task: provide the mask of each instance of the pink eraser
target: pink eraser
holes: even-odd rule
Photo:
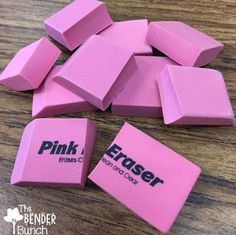
[[[6,85],[8,87],[17,91],[21,91],[32,90],[38,88],[41,83],[44,79],[62,52],[52,43],[46,38],[43,38],[23,48],[18,52],[5,69],[0,76],[0,84]]]
[[[134,73],[136,69],[135,59],[132,52],[119,46],[108,39],[97,35],[94,35],[84,44],[77,50],[58,73],[54,81],[56,81],[98,108],[105,111],[124,86],[129,79]]]
[[[82,112],[94,110],[97,108],[92,105],[79,96],[73,93],[57,83],[54,80],[55,75],[59,72],[63,65],[58,65],[53,68],[39,88],[34,91],[33,100],[32,111],[32,115],[34,118],[51,116],[76,112]]]
[[[106,8],[105,3],[99,1],[93,0],[75,0],[70,4],[53,15],[44,21],[46,31],[50,36],[70,50],[73,50],[86,41],[91,35],[98,33],[107,27],[112,24],[112,20]]]
[[[177,64],[170,59],[166,57],[139,56],[135,56],[137,67],[137,71],[134,75],[128,82],[122,91],[118,95],[112,103],[112,113],[116,115],[127,116],[155,117],[161,117],[162,115],[161,103],[159,91],[156,82],[157,77],[167,64]]]
[[[231,125],[235,122],[233,111],[222,74],[216,70],[181,66],[167,65],[160,75],[159,81],[158,81],[165,124],[175,124],[198,125]]]
[[[145,18],[140,20],[133,20],[118,22],[113,23],[113,24],[99,34],[99,35],[107,38],[130,50],[132,50],[135,54],[140,55],[152,55],[152,50],[151,46],[148,45],[146,41],[146,37],[148,29],[148,22]]]
[[[91,159],[96,135],[96,127],[94,122],[87,119],[36,119],[28,124],[24,130],[23,134],[17,155],[16,160],[11,179],[11,184],[15,185],[24,186],[30,185],[33,186],[60,186],[84,188]]]
[[[96,167],[89,176],[91,180],[116,199],[152,225],[163,232],[168,232],[184,204],[193,187],[199,176],[201,171],[199,167],[160,143],[129,124],[127,122],[122,128]]]
[[[147,38],[148,43],[162,52],[177,62],[182,65],[189,66],[201,67],[206,65],[212,62],[221,51],[224,48],[222,43],[203,33],[181,22],[171,21],[162,21],[160,22],[150,22]]]

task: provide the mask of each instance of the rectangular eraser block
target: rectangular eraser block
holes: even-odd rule
[[[235,121],[234,115],[223,76],[219,71],[208,69],[188,67],[181,66],[167,65],[160,75],[158,81],[165,124],[201,125],[233,125]]]
[[[86,181],[96,135],[96,127],[94,122],[87,119],[78,119],[36,119],[27,125],[23,133],[16,159],[15,164],[11,178],[11,184],[22,186],[55,186],[84,188]]]
[[[92,105],[79,96],[73,93],[54,81],[55,74],[56,75],[64,65],[56,65],[50,72],[44,81],[39,88],[35,90],[33,95],[32,114],[33,118],[45,117],[57,115],[70,113],[77,112],[83,112],[87,111],[96,110],[97,108]]]
[[[122,128],[98,164],[89,176],[91,180],[116,199],[152,225],[163,232],[168,232],[184,204],[193,187],[199,176],[201,171],[199,167],[134,127],[127,123]]]
[[[136,63],[137,67],[137,71],[133,76],[128,82],[124,88],[118,95],[112,103],[112,114],[116,115],[125,116],[130,116],[153,117],[162,117],[162,113],[161,102],[158,87],[156,83],[156,80],[159,74],[164,68],[167,64],[176,64],[174,61],[166,57],[140,56],[135,56]]]
[[[212,62],[221,51],[224,48],[222,43],[203,33],[181,22],[173,21],[161,21],[159,22],[152,22],[149,24],[149,28],[147,36],[147,40],[149,44],[156,48],[177,62],[182,65],[189,66],[201,67],[206,65]]]
[[[74,53],[59,72],[55,78],[56,81],[98,108],[105,111],[124,86],[129,79],[134,73],[136,69],[135,59],[132,52],[119,46],[108,39],[97,35],[94,35]]]
[[[106,8],[105,3],[99,1],[93,0],[75,0],[64,8],[54,14],[44,21],[45,29],[48,34],[57,41],[72,51],[87,40],[91,35],[98,33],[107,27],[112,24],[112,20]]]
[[[47,38],[43,38],[25,47],[18,51],[18,52],[11,61],[5,69],[0,76],[0,84],[5,85],[10,88],[17,91],[23,91],[37,89],[53,66],[60,55],[61,51],[51,42]]]
[[[148,29],[148,23],[147,19],[141,19],[139,20],[133,20],[118,22],[113,23],[113,24],[99,34],[99,35],[107,38],[130,50],[131,50],[135,53],[133,54],[142,55],[152,55],[152,47],[146,43],[146,37]]]

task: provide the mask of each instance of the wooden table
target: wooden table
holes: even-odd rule
[[[236,127],[169,127],[164,125],[162,119],[126,118],[113,116],[108,112],[96,112],[69,115],[65,117],[87,117],[96,121],[98,126],[98,136],[94,156],[91,166],[92,170],[103,153],[125,121],[129,122],[199,165],[202,169],[201,177],[187,201],[170,234],[228,234],[236,234],[236,136]],[[1,86],[0,90],[0,235],[10,235],[13,227],[2,219],[6,214],[7,208],[12,208],[20,204],[27,204],[36,212],[54,212],[57,216],[57,224],[49,228],[50,234],[61,234],[65,235],[80,234],[98,235],[115,234],[121,235],[140,234],[159,234],[157,230],[139,218],[89,181],[86,190],[63,188],[48,188],[14,187],[9,184],[10,178],[22,132],[26,124],[32,120],[31,113],[32,96],[31,92],[18,93]],[[218,69],[223,72],[234,109],[236,109],[236,0],[211,1],[207,0],[192,1],[186,0],[177,1],[139,0],[106,0],[107,4],[114,20],[120,20],[142,18],[147,18],[151,21],[156,20],[178,20],[183,21],[211,35],[225,44],[225,48],[223,52],[209,67]],[[0,69],[3,69],[18,49],[39,38],[46,35],[43,26],[43,20],[54,12],[70,2],[70,0],[0,0]],[[61,47],[64,53],[59,62],[63,62],[71,55],[67,50]]]

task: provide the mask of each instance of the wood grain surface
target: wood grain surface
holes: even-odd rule
[[[105,112],[95,112],[67,115],[61,117],[88,117],[97,122],[98,132],[96,147],[91,166],[92,170],[100,158],[103,152],[109,145],[125,121],[129,122],[173,149],[198,165],[202,168],[202,174],[187,201],[170,234],[199,235],[236,234],[236,127],[169,127],[164,125],[161,119],[127,118],[112,116],[109,111]],[[7,235],[12,234],[12,226],[3,220],[6,213],[7,208],[12,208],[20,204],[26,204],[30,206],[37,212],[54,212],[57,216],[57,224],[49,229],[49,234],[58,235],[84,234],[88,235],[111,234],[123,235],[160,234],[156,229],[149,225],[89,181],[85,190],[62,188],[12,187],[9,182],[23,128],[32,120],[31,114],[32,92],[21,93],[12,91],[0,85],[0,235]],[[225,44],[225,49],[220,55],[209,67],[219,69],[224,75],[234,110],[236,110],[236,0],[200,0],[196,1],[182,0],[177,1],[171,0],[166,1],[154,0],[107,0],[107,5],[114,20],[146,18],[150,20],[178,20],[183,21],[211,35]],[[43,20],[71,1],[67,0],[0,0],[0,70],[4,69],[9,61],[20,48],[46,35],[43,26]],[[60,46],[64,53],[58,63],[64,63],[71,53]]]

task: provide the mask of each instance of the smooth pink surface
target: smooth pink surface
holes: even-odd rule
[[[14,90],[19,91],[32,90],[38,88],[41,83],[47,75],[50,70],[62,52],[52,43],[46,38],[43,38],[23,48],[18,52],[5,69],[0,76],[0,84],[5,85]]]
[[[148,45],[146,41],[146,37],[148,29],[148,21],[145,19],[141,19],[139,20],[133,20],[118,22],[113,23],[113,24],[99,34],[99,35],[107,38],[130,50],[132,50],[135,54],[140,55],[152,55],[152,50],[151,46]]]
[[[180,66],[167,65],[161,74],[159,80],[158,80],[165,124],[175,124],[198,125],[231,125],[235,123],[234,115],[223,77],[221,73],[215,70]]]
[[[93,110],[97,109],[96,108],[77,95],[76,95],[57,83],[53,80],[55,76],[60,70],[64,65],[58,65],[53,68],[43,83],[38,89],[34,91],[33,99],[32,112],[32,117],[46,117],[55,115],[71,113],[76,112],[83,112]]]
[[[46,31],[50,36],[69,49],[73,50],[86,41],[91,35],[98,33],[107,27],[112,24],[112,20],[108,12],[104,3],[99,1],[93,0],[75,0],[73,2],[54,14],[44,21]]]
[[[200,67],[204,66],[212,62],[221,51],[224,48],[222,43],[203,33],[181,22],[173,21],[162,21],[158,22],[150,22],[147,38],[147,42],[151,45],[159,50],[180,64],[187,66],[191,66]]]
[[[112,104],[112,113],[116,115],[127,116],[157,117],[161,117],[162,115],[161,102],[158,88],[156,82],[157,77],[167,64],[177,64],[170,59],[166,57],[139,56],[135,56],[136,63],[138,68],[136,72],[132,78],[128,82],[124,88],[115,99]]]
[[[55,81],[56,81],[68,89],[82,97],[87,101],[103,111],[107,109],[117,95],[119,93],[136,70],[136,66],[133,54],[132,52],[121,47],[107,39],[100,36],[94,35],[74,53],[61,70],[57,74]]]
[[[108,193],[145,220],[152,225],[163,232],[168,232],[180,211],[199,176],[200,172],[200,168],[186,159],[134,127],[127,123],[122,128],[114,140],[111,146],[115,144],[122,148],[121,152],[126,155],[126,158],[132,158],[137,164],[141,165],[146,169],[143,171],[149,171],[153,173],[158,177],[164,181],[164,183],[153,186],[141,179],[141,175],[134,175],[134,173],[126,168],[121,164],[122,160],[116,161],[106,154],[103,157],[96,167],[89,176],[90,179]],[[134,184],[125,177],[127,172],[131,178],[138,180],[138,184]],[[108,165],[103,162],[104,158],[114,165]],[[119,154],[111,154],[116,157]],[[119,168],[120,172],[114,169]],[[121,171],[125,171],[121,175]]]
[[[87,119],[36,119],[26,126],[21,141],[12,175],[11,180],[11,184],[23,186],[25,185],[40,186],[63,186],[84,188],[91,158],[96,135],[96,128],[95,123]],[[76,154],[55,154],[50,154],[51,149],[45,150],[40,155],[39,152],[43,141],[59,141],[59,144],[64,144],[68,145],[73,140],[78,147],[76,149]],[[59,162],[60,157],[70,159],[74,158],[77,162]]]

